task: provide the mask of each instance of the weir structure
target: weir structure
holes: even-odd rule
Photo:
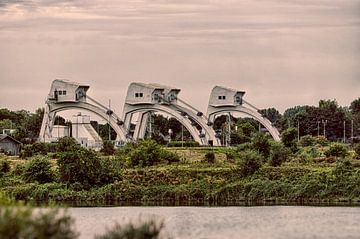
[[[69,110],[82,110],[93,113],[108,122],[117,134],[116,140],[119,142],[126,142],[125,131],[123,127],[123,123],[117,115],[110,109],[88,96],[87,92],[90,86],[65,80],[61,80],[57,79],[52,82],[51,88],[46,100],[45,110],[39,137],[39,140],[43,142],[51,142],[57,140],[53,135],[53,128],[56,114],[62,111]]]
[[[206,115],[189,104],[179,98],[180,89],[153,83],[131,83],[128,88],[123,111],[122,118],[118,117],[110,108],[103,105],[87,95],[88,85],[58,79],[53,81],[46,102],[43,120],[39,136],[39,140],[43,142],[50,142],[58,140],[53,134],[54,123],[56,114],[62,111],[69,110],[81,110],[93,113],[109,123],[117,135],[116,140],[116,145],[121,145],[127,142],[145,138],[147,127],[152,125],[148,123],[153,113],[161,113],[169,115],[179,121],[188,131],[196,142],[203,146],[221,146],[221,142],[212,126],[216,118],[221,115],[226,114],[230,117],[235,112],[244,114],[253,118],[262,124],[268,131],[275,140],[280,140],[279,133],[269,120],[262,116],[258,111],[259,110],[243,99],[245,92],[232,89],[220,86],[215,86],[211,92],[207,111]],[[132,121],[135,114],[137,118],[134,132],[131,129]],[[225,144],[230,146],[230,140]]]
[[[207,116],[210,123],[213,123],[218,116],[226,114],[230,117],[232,113],[240,113],[244,114],[253,118],[262,124],[276,141],[280,141],[280,135],[278,131],[267,118],[264,117],[258,112],[259,110],[251,104],[243,99],[245,92],[232,89],[220,86],[215,86],[212,90],[209,101],[207,112]]]
[[[123,112],[124,126],[129,136],[132,118],[134,114],[138,113],[137,125],[136,123],[134,134],[130,137],[134,140],[145,138],[146,128],[150,115],[154,112],[160,112],[170,115],[179,121],[189,132],[195,141],[204,146],[208,145],[213,146],[221,146],[220,141],[216,136],[215,131],[207,124],[207,120],[203,113],[197,110],[189,104],[179,98],[178,96],[180,89],[158,84],[131,83],[128,88],[128,89]]]

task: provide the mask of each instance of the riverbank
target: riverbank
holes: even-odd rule
[[[214,163],[203,161],[208,150],[178,149],[172,151],[176,153],[182,158],[179,162],[168,164],[160,164],[148,167],[130,168],[122,168],[118,179],[111,183],[107,183],[101,186],[96,186],[85,189],[76,183],[71,184],[63,183],[58,180],[46,183],[25,180],[21,172],[19,172],[20,165],[25,164],[32,159],[24,160],[9,158],[5,159],[10,163],[10,170],[0,176],[0,189],[10,195],[17,200],[36,202],[46,202],[69,203],[73,202],[96,205],[124,203],[130,205],[152,204],[185,205],[197,204],[208,205],[227,205],[252,202],[287,203],[295,203],[299,204],[310,203],[334,203],[339,202],[356,204],[360,202],[360,180],[359,159],[348,159],[345,164],[343,159],[321,157],[310,160],[303,160],[296,156],[276,168],[265,162],[254,174],[243,176],[241,169],[235,161],[227,159],[226,154],[220,150],[213,151],[215,155]],[[49,159],[55,169],[57,159]],[[103,157],[102,160],[114,160],[114,157]]]

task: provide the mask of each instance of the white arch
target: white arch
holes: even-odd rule
[[[66,110],[79,109],[94,113],[103,119],[109,122],[110,126],[113,128],[117,135],[117,141],[121,141],[126,142],[126,136],[125,131],[122,126],[119,125],[119,120],[116,116],[112,115],[109,116],[105,110],[101,108],[91,104],[84,102],[63,102],[59,103],[47,103],[46,109],[45,109],[43,121],[40,133],[40,140],[45,142],[47,138],[52,138],[52,129],[56,113]]]
[[[226,113],[231,112],[239,112],[253,117],[254,118],[263,125],[265,126],[265,127],[269,132],[275,141],[280,141],[280,135],[279,131],[275,128],[269,120],[257,112],[241,105],[235,107],[231,106],[224,106],[219,108],[215,107],[209,107],[208,112],[208,117],[210,122],[214,122],[217,115]]]
[[[144,104],[132,105],[126,104],[124,108],[124,113],[123,117],[125,124],[125,128],[129,130],[132,114],[139,112],[143,117],[144,113],[151,111],[158,111],[162,112],[167,113],[172,116],[180,122],[190,133],[196,142],[197,142],[201,145],[208,145],[208,139],[213,140],[213,146],[220,146],[214,132],[211,136],[207,132],[214,131],[211,129],[209,130],[207,125],[202,122],[197,123],[202,127],[205,125],[204,129],[207,137],[204,138],[200,137],[200,133],[195,126],[193,126],[190,120],[182,115],[181,114],[180,110],[188,114],[191,118],[197,122],[199,121],[198,117],[194,117],[196,115],[187,109],[180,107],[172,105],[148,104]],[[141,132],[138,134],[142,134],[145,132],[144,129],[138,129],[137,132]],[[144,127],[145,124],[140,124],[139,128],[140,127]],[[140,137],[144,135],[135,135],[135,137]],[[143,122],[143,120],[140,121]]]

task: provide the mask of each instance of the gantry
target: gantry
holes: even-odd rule
[[[152,83],[131,83],[128,88],[123,111],[122,118],[118,117],[111,109],[103,105],[86,94],[90,86],[64,80],[54,80],[46,101],[44,116],[41,128],[39,140],[46,142],[50,142],[55,140],[52,133],[55,117],[58,112],[73,109],[83,110],[94,113],[109,123],[117,135],[116,141],[121,144],[134,140],[142,139],[145,137],[147,125],[152,113],[157,112],[168,114],[178,120],[189,132],[195,141],[202,145],[221,146],[221,143],[212,126],[217,116],[237,112],[245,114],[259,121],[269,132],[275,140],[280,140],[279,133],[276,128],[249,103],[243,99],[245,92],[231,89],[219,86],[215,86],[212,91],[210,97],[206,115],[185,101],[179,98],[180,89],[168,86]],[[137,119],[134,132],[130,131],[133,118],[137,113]]]

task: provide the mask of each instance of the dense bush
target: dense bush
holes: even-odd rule
[[[346,145],[339,143],[332,143],[328,149],[323,153],[328,157],[332,156],[337,157],[345,158],[348,154],[348,149]]]
[[[79,144],[77,142],[74,138],[65,136],[67,137],[60,138],[58,141],[57,150],[59,152],[71,151],[80,148]]]
[[[33,158],[25,164],[25,166],[23,174],[24,179],[28,182],[32,182],[36,181],[40,183],[44,183],[51,182],[55,180],[55,174],[53,170],[52,169],[52,165],[50,161],[44,156],[36,156]]]
[[[130,166],[139,166],[141,167],[146,166],[150,166],[154,165],[163,161],[172,162],[178,162],[180,158],[177,154],[171,152],[164,149],[153,140],[143,140],[145,141],[140,141],[136,143],[129,143],[117,153],[117,156],[126,160]]]
[[[271,147],[270,155],[269,160],[269,164],[274,167],[281,166],[282,163],[286,161],[291,153],[291,151],[282,144],[280,143],[274,142]]]
[[[103,142],[103,146],[101,150],[101,151],[103,154],[108,156],[109,155],[114,155],[115,151],[114,147],[114,143],[108,140],[106,140]]]
[[[314,146],[316,143],[316,138],[312,137],[314,136],[308,135],[304,135],[306,136],[303,136],[300,138],[299,145],[303,147]]]
[[[4,159],[0,159],[0,175],[6,173],[10,171],[10,164],[8,160]]]
[[[269,156],[271,146],[270,139],[269,135],[263,134],[256,134],[252,139],[252,148],[257,151],[261,154],[266,158]]]
[[[65,183],[71,184],[74,183],[79,183],[85,188],[89,188],[92,186],[100,186],[106,183],[112,182],[118,179],[119,174],[120,170],[111,160],[101,160],[97,154],[93,151],[82,148],[78,148],[77,150],[69,151],[61,153],[59,158],[57,161],[60,176],[60,180]]]
[[[290,149],[293,151],[291,152],[296,152],[297,150],[297,135],[298,133],[296,129],[294,128],[290,128],[282,132],[281,137],[281,139],[284,145]]]
[[[239,154],[239,158],[237,160],[237,164],[238,164],[240,168],[240,172],[242,176],[246,176],[251,175],[257,171],[261,166],[262,165],[263,157],[258,152],[250,150],[245,150]]]
[[[357,158],[360,158],[360,144],[356,144],[354,147],[354,148]]]
[[[155,239],[160,238],[160,233],[163,227],[163,223],[156,223],[155,221],[151,220],[150,221],[141,223],[138,225],[136,225],[132,223],[127,224],[123,226],[117,224],[112,228],[107,230],[105,234],[100,236],[96,236],[95,239]]]
[[[316,144],[322,146],[327,146],[331,143],[330,142],[326,137],[322,136],[316,136],[318,137],[314,137],[315,141]]]
[[[167,144],[168,147],[198,147],[199,145],[199,143],[195,141],[172,141]]]
[[[78,235],[73,228],[74,224],[74,220],[70,216],[65,213],[59,213],[59,210],[55,209],[44,209],[36,212],[30,208],[22,207],[0,207],[0,238],[5,239],[25,238],[44,239],[74,239],[78,237]]]
[[[215,153],[213,152],[207,152],[204,156],[205,163],[206,162],[211,163],[215,163]]]
[[[24,145],[21,149],[20,156],[21,158],[25,158],[32,157],[34,154],[33,148],[31,144],[28,144]]]

